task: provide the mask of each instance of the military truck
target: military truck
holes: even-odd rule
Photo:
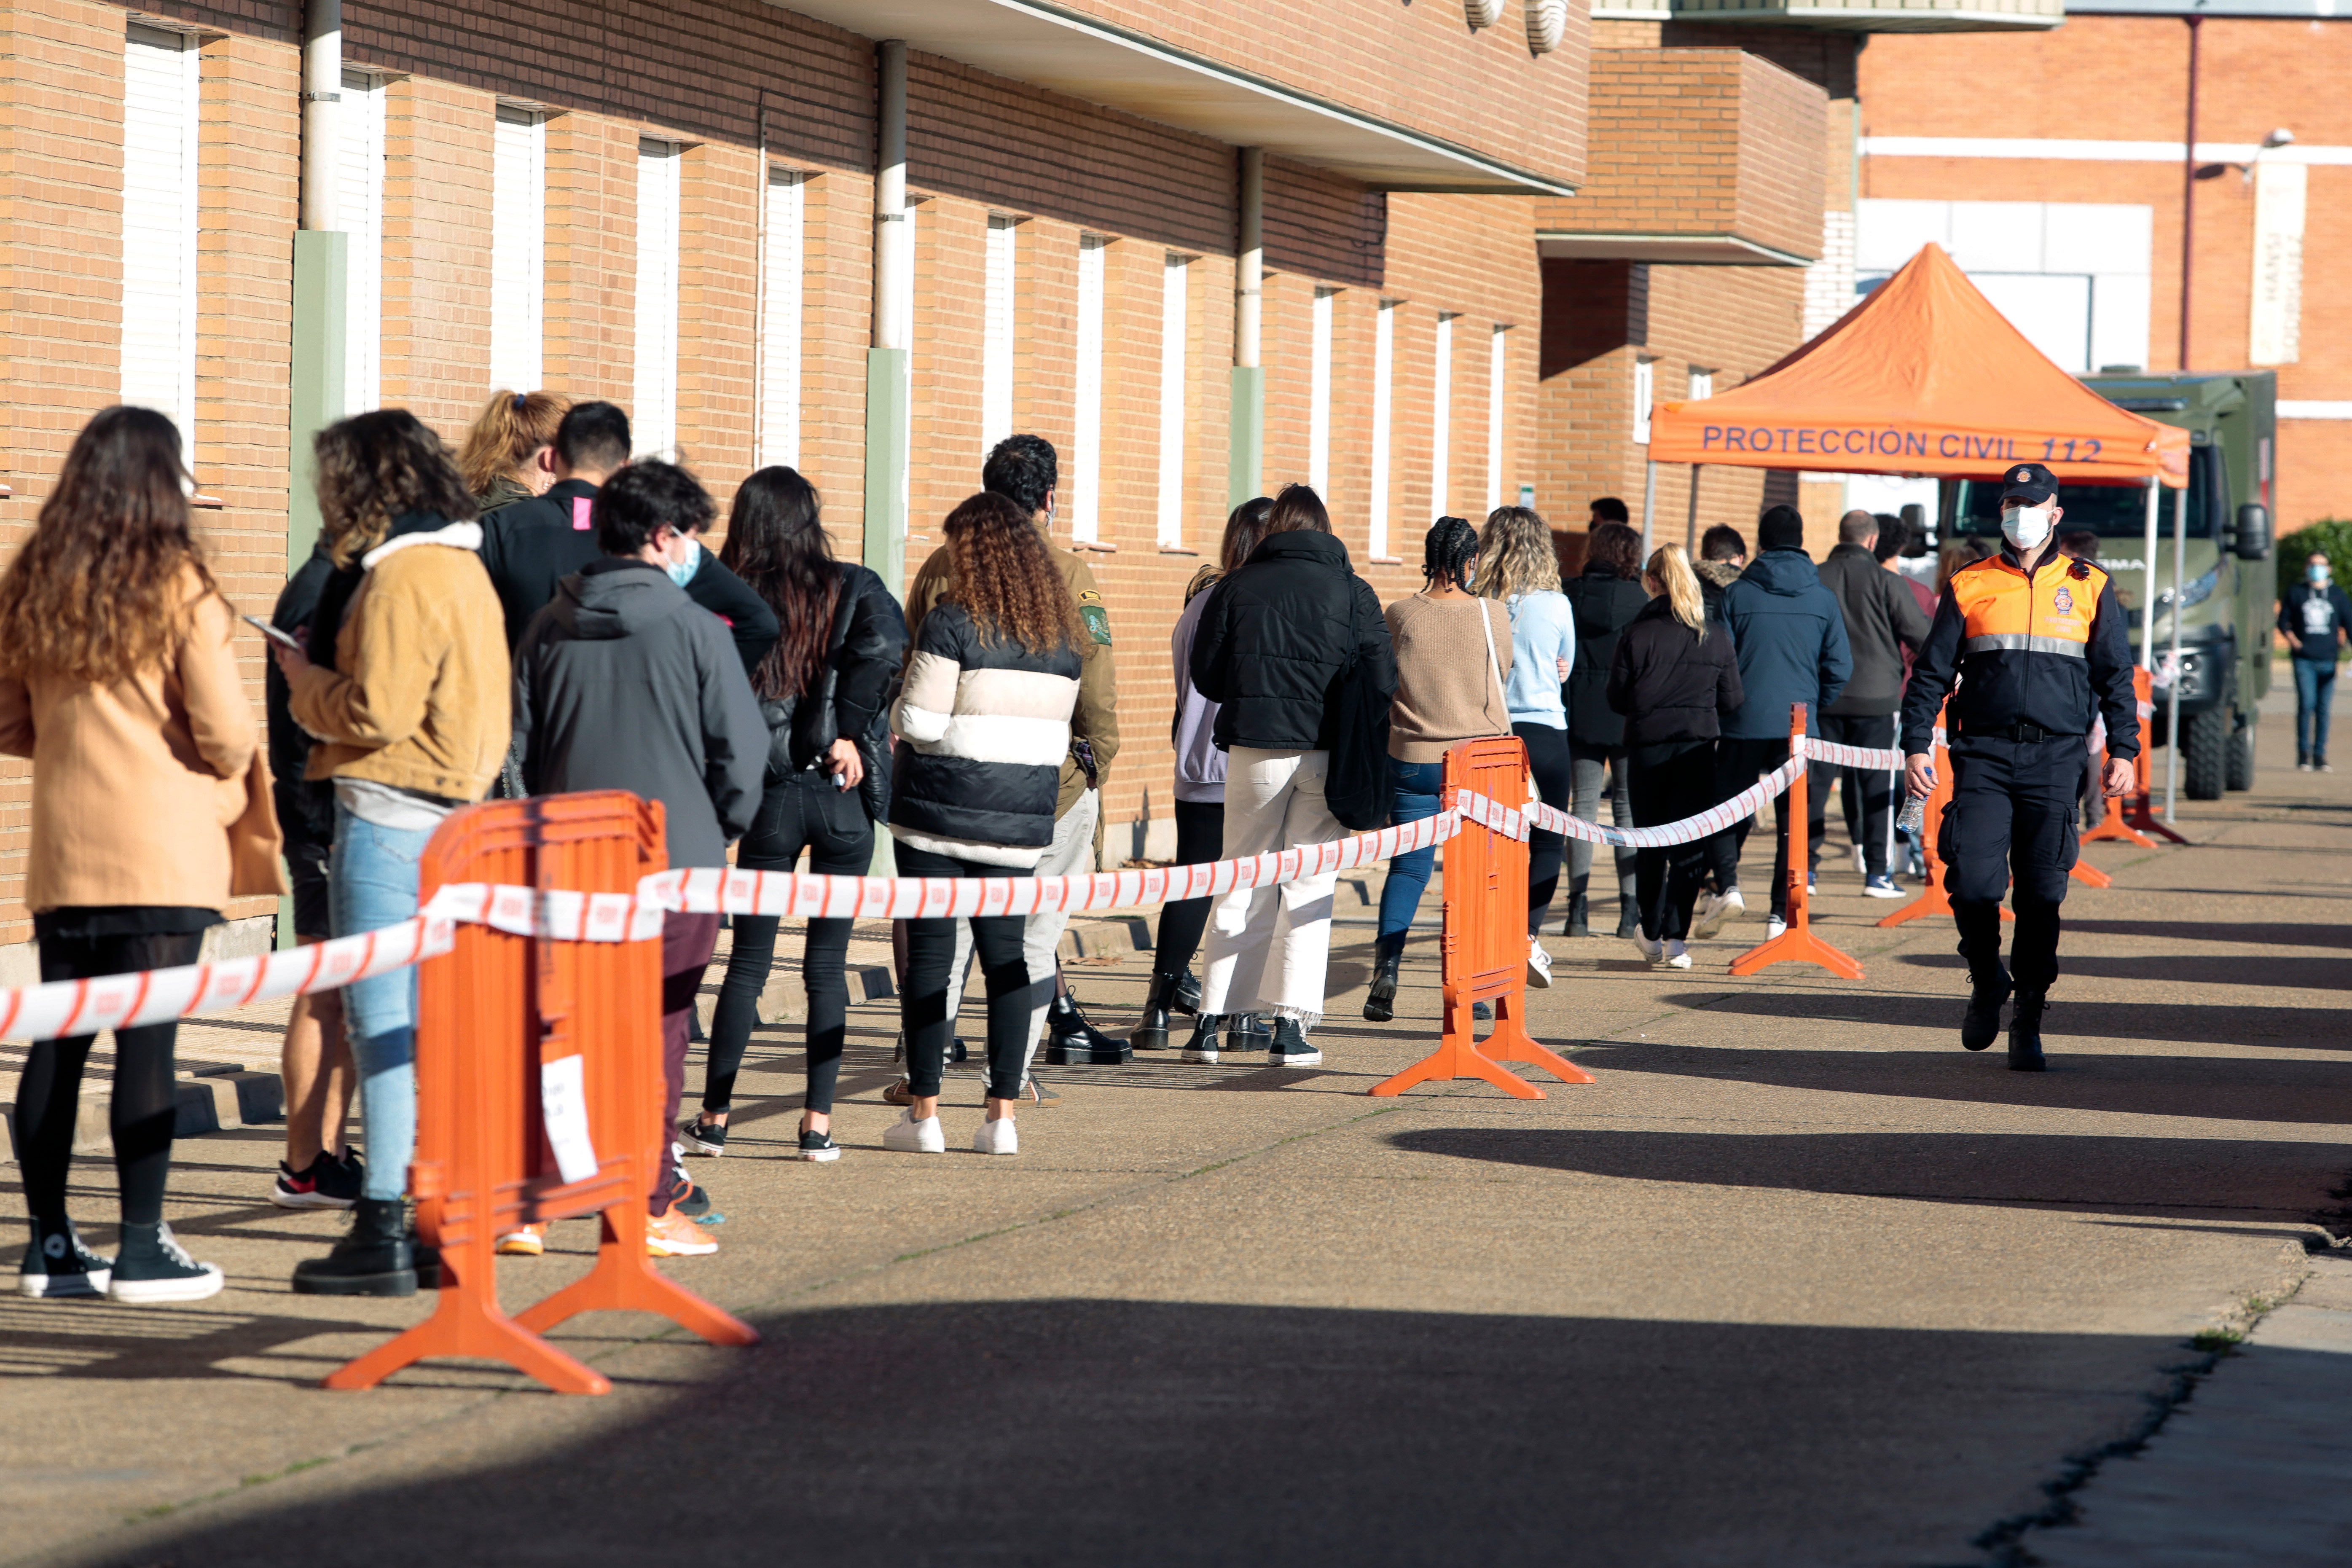
[[[2126,409],[2191,432],[2180,612],[2180,784],[2189,798],[2208,800],[2252,787],[2257,703],[2270,685],[2276,571],[2270,564],[2275,455],[2275,373],[2268,371],[2159,374],[2112,372],[2084,377],[2086,384]],[[2088,530],[2099,535],[2098,563],[2111,574],[2128,615],[2136,656],[2142,638],[2146,491],[2141,486],[2063,486],[2060,535]],[[1939,538],[1999,537],[1999,486],[1987,482],[1947,481],[1940,486]],[[2159,494],[2155,653],[2161,668],[2173,637],[2173,509],[2177,491]],[[2158,691],[2154,743],[2169,744],[2168,692]]]

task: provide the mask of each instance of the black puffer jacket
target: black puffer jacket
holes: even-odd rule
[[[1716,739],[1720,734],[1720,716],[1738,710],[1744,700],[1732,638],[1724,624],[1707,619],[1702,639],[1673,615],[1667,598],[1652,599],[1620,635],[1607,679],[1606,697],[1611,708],[1623,718],[1624,744],[1630,748],[1675,741]]]
[[[1198,624],[1190,665],[1193,685],[1203,698],[1222,705],[1212,734],[1219,749],[1241,746],[1276,751],[1329,749],[1333,744],[1328,710],[1333,686],[1356,651],[1384,710],[1397,684],[1393,650],[1380,603],[1370,585],[1354,575],[1346,545],[1333,535],[1299,530],[1267,537],[1242,567],[1223,580]]]
[[[1620,636],[1649,600],[1641,584],[1595,565],[1562,587],[1574,611],[1578,647],[1566,691],[1571,750],[1585,751],[1626,745],[1624,719],[1608,704],[1606,690]]]
[[[265,663],[265,703],[274,808],[287,843],[323,847],[332,843],[334,820],[333,787],[331,781],[309,781],[304,777],[312,741],[291,716],[289,686],[274,658]],[[289,579],[277,600],[269,624],[292,635],[309,626],[334,566],[323,541],[315,545],[312,555]]]
[[[1065,644],[1037,654],[1001,632],[985,637],[963,603],[947,598],[921,617],[894,716],[901,742],[888,822],[894,837],[919,848],[971,862],[1034,868],[1053,839],[1062,761],[1067,752],[1083,666],[1078,647]]]
[[[837,738],[847,737],[855,742],[865,769],[859,793],[871,819],[887,820],[891,795],[888,710],[898,694],[908,640],[902,610],[879,576],[861,564],[842,563],[835,566],[840,581],[823,671],[814,692],[760,702],[772,735],[766,782],[772,789],[788,776],[816,765]]]

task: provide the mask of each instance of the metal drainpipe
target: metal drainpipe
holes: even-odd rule
[[[342,66],[341,0],[310,0],[304,12],[303,73],[303,131],[300,210],[300,227],[312,230],[332,230],[340,228],[337,202],[339,161],[340,105]]]
[[[864,563],[882,577],[894,593],[904,594],[906,563],[911,279],[913,259],[906,216],[907,110],[907,44],[901,39],[880,43],[877,58],[877,149],[872,301],[873,338],[867,367],[864,541]]]
[[[1240,149],[1238,175],[1234,370],[1232,377],[1229,451],[1229,506],[1237,506],[1259,493],[1262,473],[1264,392],[1261,360],[1264,188],[1264,150],[1253,147]]]

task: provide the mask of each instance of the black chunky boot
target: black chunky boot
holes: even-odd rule
[[[2045,992],[2020,990],[2016,995],[2009,1039],[2009,1068],[2014,1071],[2037,1072],[2047,1070],[2042,1042],[2041,1026],[2047,1004]]]
[[[1155,973],[1151,981],[1142,1016],[1131,1036],[1129,1044],[1133,1050],[1164,1050],[1170,1048],[1171,1015],[1176,1008],[1181,976]]]
[[[1132,1059],[1129,1042],[1108,1036],[1091,1025],[1069,993],[1057,994],[1048,1007],[1045,1059],[1053,1065],[1121,1065]]]
[[[1181,1052],[1181,1059],[1187,1062],[1215,1064],[1220,1059],[1220,1018],[1217,1015],[1199,1014],[1196,1019],[1195,1033]]]
[[[409,1296],[417,1292],[418,1280],[402,1199],[378,1200],[362,1197],[354,1205],[352,1229],[326,1258],[308,1259],[297,1265],[291,1282],[294,1293],[324,1295]]]
[[[1200,980],[1188,970],[1179,976],[1179,984],[1169,1005],[1172,1012],[1195,1016],[1199,1014],[1202,998],[1202,987]]]
[[[1563,935],[1571,938],[1589,937],[1587,894],[1580,890],[1571,893],[1569,910],[1563,929]]]
[[[1361,1015],[1367,1021],[1384,1022],[1392,1020],[1402,955],[1410,932],[1400,932],[1377,938],[1374,973]]]
[[[1988,1048],[2000,1032],[2000,1008],[2014,989],[2007,966],[2000,966],[1990,974],[1972,976],[1972,993],[1961,1026],[1961,1042],[1965,1049],[1977,1052]]]

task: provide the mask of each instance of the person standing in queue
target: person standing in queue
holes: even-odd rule
[[[2140,739],[2128,630],[2107,574],[2091,561],[2063,557],[2053,548],[2058,481],[2043,465],[2022,462],[2006,470],[2000,504],[2005,549],[1955,572],[1916,660],[1901,712],[1908,793],[1924,798],[1934,787],[1930,745],[1939,710],[1958,681],[1948,721],[1954,793],[1939,827],[1939,847],[1972,993],[1960,1029],[1964,1048],[1984,1050],[2000,1033],[2001,1005],[2015,993],[2008,1057],[2012,1070],[2043,1071],[2041,1026],[2050,988],[2057,977],[2061,908],[2078,851],[2075,826],[2083,751],[2095,717],[2104,718],[2107,738],[2104,793],[2118,796],[2131,785]],[[2016,928],[2008,968],[2000,958],[2000,902],[2013,878]]]

